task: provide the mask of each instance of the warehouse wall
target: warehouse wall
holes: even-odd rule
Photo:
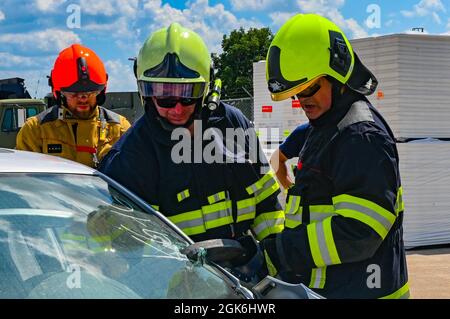
[[[399,34],[381,37],[353,40],[352,45],[366,65],[373,71],[380,83],[379,88],[384,94],[384,99],[378,99],[376,94],[370,97],[370,101],[379,109],[389,122],[397,138],[422,138],[426,137],[441,138],[450,138],[450,109],[449,105],[450,97],[450,36],[435,36],[419,34]]]

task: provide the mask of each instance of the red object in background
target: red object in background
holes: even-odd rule
[[[299,161],[297,165],[297,169],[300,170],[301,170],[303,166],[303,162]]]
[[[384,99],[384,92],[380,90],[378,90],[377,93],[377,98],[378,100],[383,99]]]
[[[292,108],[301,108],[301,104],[299,100],[292,100]]]
[[[273,107],[271,106],[262,106],[262,112],[265,113],[272,113],[273,109]]]

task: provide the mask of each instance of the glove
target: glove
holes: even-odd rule
[[[241,258],[240,261],[241,263],[229,269],[232,274],[239,278],[242,282],[250,284],[251,287],[267,276],[267,268],[265,264],[265,260],[263,252],[260,248],[259,243],[255,240],[253,236],[246,235],[239,238],[237,240],[244,248],[246,252],[245,258]]]

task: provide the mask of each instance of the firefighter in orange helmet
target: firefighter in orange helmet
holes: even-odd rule
[[[16,149],[43,153],[63,157],[95,168],[98,163],[110,149],[113,145],[130,126],[129,122],[121,116],[100,106],[105,102],[105,95],[108,77],[103,63],[94,51],[84,46],[78,44],[74,44],[61,51],[55,62],[54,67],[49,78],[49,83],[57,104],[34,117],[29,118],[18,134],[16,142]]]

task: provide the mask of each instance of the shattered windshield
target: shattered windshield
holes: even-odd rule
[[[216,298],[236,298],[236,295],[224,278],[216,269],[207,265],[194,265],[179,251],[189,244],[155,215],[142,212],[140,208],[128,198],[111,187],[98,176],[59,174],[0,174],[0,298]]]

